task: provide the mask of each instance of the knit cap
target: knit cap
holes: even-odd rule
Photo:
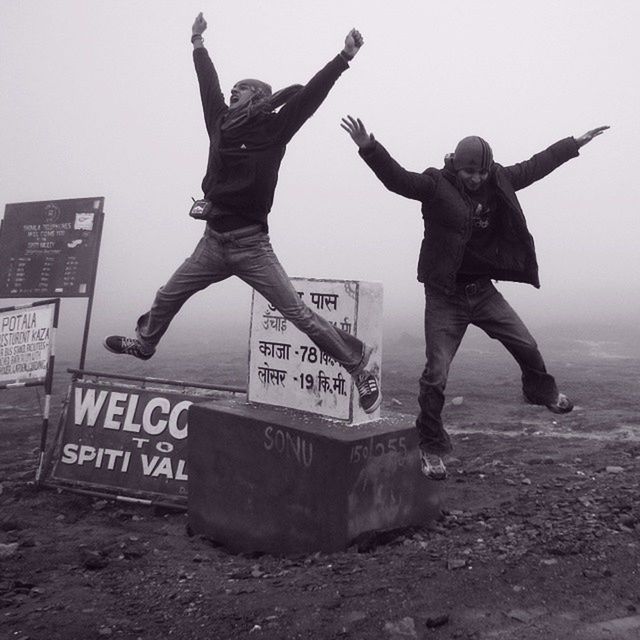
[[[490,169],[493,163],[493,153],[489,144],[482,138],[478,136],[469,136],[462,139],[457,145],[453,157],[453,166],[456,171],[463,169],[468,169],[481,171],[485,171]]]
[[[262,81],[255,79],[244,79],[237,84],[245,84],[251,86],[255,94],[259,97],[269,97],[272,93],[272,89],[270,85]]]

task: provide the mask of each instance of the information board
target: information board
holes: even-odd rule
[[[379,418],[379,411],[366,415],[359,405],[359,399],[351,375],[300,331],[263,297],[254,291],[251,318],[248,399],[254,402],[297,409],[356,424]],[[382,286],[378,283],[356,281],[291,278],[298,294],[308,307],[342,330],[358,338],[374,349],[368,368],[380,371],[380,351],[382,335]]]
[[[91,296],[93,292],[102,227],[104,198],[99,197],[7,204],[0,231],[0,298],[75,297]]]
[[[31,386],[44,385],[52,362],[53,348],[57,318],[58,300],[47,300],[34,304],[0,309],[0,389],[15,386]]]
[[[0,388],[9,385],[21,383],[44,384],[50,362],[51,350],[53,339],[53,323],[55,311],[55,302],[44,306],[25,307],[17,309],[0,309]]]

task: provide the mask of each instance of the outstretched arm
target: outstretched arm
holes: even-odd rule
[[[526,187],[547,175],[567,161],[579,155],[577,150],[610,127],[603,126],[589,131],[578,138],[570,137],[555,143],[545,150],[535,155],[530,159],[505,168],[509,180],[515,191]]]
[[[408,198],[423,201],[430,199],[435,191],[435,180],[427,174],[408,171],[395,161],[381,144],[376,141],[374,135],[368,132],[360,119],[348,116],[342,119],[341,126],[347,132],[358,147],[361,156],[387,188],[391,191]]]
[[[193,24],[191,41],[193,45],[193,55],[199,86],[207,132],[211,135],[215,122],[222,112],[228,108],[221,90],[217,73],[205,47],[202,35],[207,28],[207,23],[201,11],[196,18]]]
[[[338,55],[310,79],[308,83],[280,109],[277,115],[280,128],[280,135],[284,143],[288,142],[304,123],[315,112],[326,97],[338,78],[348,67],[350,62],[357,54],[365,41],[357,29],[351,29],[345,38],[344,46]]]

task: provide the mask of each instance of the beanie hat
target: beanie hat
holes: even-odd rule
[[[478,136],[469,136],[462,139],[457,145],[453,157],[453,166],[456,171],[463,169],[469,169],[481,171],[485,171],[490,169],[493,163],[493,153],[489,144],[482,138]]]
[[[257,97],[269,97],[272,93],[272,89],[270,85],[262,81],[255,79],[244,79],[237,84],[245,84],[250,86],[253,90]]]

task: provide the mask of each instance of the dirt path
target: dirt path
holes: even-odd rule
[[[0,638],[27,640],[71,640],[91,638],[264,639],[392,639],[411,638],[600,640],[606,638],[640,639],[640,510],[638,506],[640,457],[638,397],[639,362],[607,363],[573,372],[570,391],[580,402],[572,415],[561,418],[520,402],[516,385],[498,370],[481,385],[471,364],[452,377],[448,398],[462,398],[445,409],[456,447],[450,480],[440,486],[447,509],[441,520],[429,527],[378,536],[344,552],[284,558],[232,555],[204,540],[185,535],[186,515],[52,491],[36,491],[31,484],[39,440],[38,406],[27,390],[0,398],[2,448],[0,454]],[[408,408],[414,372],[403,357],[404,375],[391,364],[386,378],[387,410]]]

